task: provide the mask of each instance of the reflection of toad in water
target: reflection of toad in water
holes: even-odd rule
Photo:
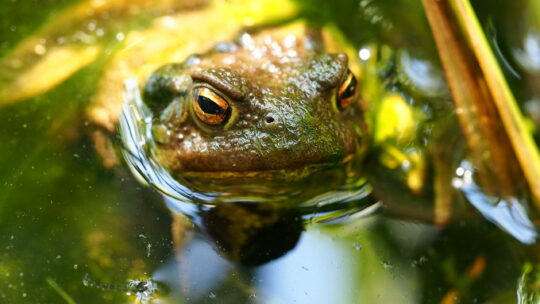
[[[219,251],[227,258],[247,266],[253,266],[265,263],[283,255],[295,246],[301,234],[303,226],[300,216],[295,214],[294,210],[288,209],[280,209],[268,204],[225,204],[211,209],[203,215],[203,222],[207,233],[211,237]]]

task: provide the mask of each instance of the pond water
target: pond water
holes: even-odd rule
[[[92,101],[101,72],[119,42],[131,29],[143,27],[149,21],[131,14],[104,24],[105,33],[103,43],[110,50],[43,94],[9,104],[0,102],[0,303],[519,303],[539,303],[536,215],[527,208],[527,193],[513,201],[500,200],[476,185],[463,139],[420,1],[394,1],[348,0],[331,2],[299,0],[293,2],[303,17],[318,25],[330,25],[340,30],[358,54],[365,76],[361,85],[375,104],[367,119],[375,122],[374,141],[386,143],[368,152],[363,170],[369,183],[357,200],[346,202],[335,211],[321,205],[313,206],[313,212],[299,212],[294,208],[278,211],[279,222],[243,244],[234,231],[239,227],[230,213],[263,218],[274,211],[242,204],[217,208],[187,204],[181,206],[190,218],[175,210],[176,203],[135,179],[126,165],[107,168],[96,151],[95,126],[84,114]],[[509,81],[534,131],[540,124],[540,10],[534,1],[485,3],[473,2]],[[10,0],[0,3],[0,56],[7,57],[16,45],[61,17],[63,11],[78,1],[50,1]],[[434,203],[442,197],[437,187],[441,172],[449,172],[442,196],[454,202],[454,218],[443,226],[434,224]],[[0,82],[10,78],[0,72]]]

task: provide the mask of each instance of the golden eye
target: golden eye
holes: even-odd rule
[[[202,87],[195,87],[193,94],[193,108],[196,115],[201,121],[209,125],[213,125],[214,126],[219,125],[225,122],[230,114],[230,107],[228,102],[221,96],[213,90],[209,88],[201,86]]]
[[[339,110],[343,110],[352,104],[355,98],[358,85],[358,83],[353,73],[348,69],[347,75],[345,79],[340,86],[337,92],[337,105]]]

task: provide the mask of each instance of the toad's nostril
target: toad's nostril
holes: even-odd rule
[[[267,116],[266,119],[266,123],[270,124],[274,122],[276,120],[271,116]]]

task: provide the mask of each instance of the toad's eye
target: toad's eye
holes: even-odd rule
[[[337,92],[337,105],[339,110],[345,109],[354,101],[356,94],[358,83],[353,73],[348,69],[347,74],[345,79],[341,84]]]
[[[202,87],[195,87],[193,93],[193,108],[196,115],[201,121],[209,125],[217,126],[224,123],[230,115],[230,106],[226,99],[210,88],[201,86]]]

